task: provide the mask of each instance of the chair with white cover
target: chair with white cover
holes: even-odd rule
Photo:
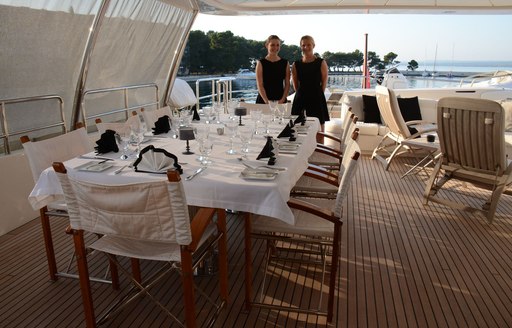
[[[228,300],[226,225],[226,211],[209,208],[199,208],[193,218],[190,217],[183,185],[178,172],[173,170],[167,172],[167,180],[109,185],[80,181],[69,174],[62,163],[54,163],[53,167],[62,186],[68,207],[71,227],[74,239],[80,278],[80,284],[87,327],[93,327],[110,319],[115,315],[120,313],[125,306],[141,296],[146,296],[181,326],[185,325],[158,300],[147,289],[164,280],[168,273],[177,271],[181,273],[186,327],[196,327],[195,304],[195,288],[192,271],[216,244],[218,249],[218,264],[220,295],[220,303],[207,298],[214,308],[212,323]],[[106,254],[119,270],[129,277],[134,286],[129,295],[106,312],[97,324],[94,312],[93,297],[88,277],[87,260],[85,256],[86,248],[83,236],[84,231],[96,233],[103,236],[86,247]],[[161,262],[162,266],[143,282],[139,282],[116,258],[127,257]]]
[[[403,144],[402,141],[413,139],[425,133],[436,131],[438,127],[432,127],[431,122],[421,121],[411,121],[405,122],[401,113],[397,98],[394,91],[383,86],[376,86],[376,97],[380,113],[389,131],[382,139],[373,152],[372,159],[377,159],[385,165],[385,170],[388,170],[389,166],[394,158],[399,155],[406,153],[414,153],[415,149]],[[413,133],[408,129],[412,125],[418,131]]]
[[[339,167],[342,156],[346,145],[355,129],[358,118],[349,108],[346,112],[342,125],[341,133],[339,137],[331,134],[319,131],[317,134],[323,136],[324,140],[327,139],[333,140],[335,144],[340,144],[336,147],[328,146],[322,143],[318,143],[314,153],[310,157],[308,160],[309,163],[330,169],[337,170]]]
[[[32,142],[28,136],[24,136],[20,137],[24,149],[24,153],[29,163],[34,181],[36,182],[43,171],[51,166],[54,161],[66,161],[94,150],[87,133],[83,127],[52,138]],[[40,209],[40,216],[47,258],[49,269],[50,279],[54,281],[60,276],[69,277],[76,277],[66,272],[58,272],[50,222],[50,217],[68,217],[66,204],[63,202],[56,201]]]
[[[99,118],[95,120],[96,126],[100,135],[104,133],[107,130],[112,130],[121,135],[129,136],[132,131],[138,131],[140,124],[140,120],[138,115],[132,115],[124,122],[104,122]]]
[[[141,118],[143,119],[146,125],[146,130],[150,132],[152,131],[152,128],[155,128],[155,123],[159,118],[164,116],[167,115],[170,119],[172,116],[172,112],[170,107],[169,106],[165,106],[160,108],[151,110],[146,109],[141,112],[142,116]]]
[[[485,215],[489,223],[492,223],[499,200],[503,193],[511,195],[512,191],[508,189],[512,183],[512,162],[506,158],[504,136],[505,132],[504,117],[504,110],[500,104],[491,100],[455,97],[441,98],[438,104],[438,132],[441,154],[428,181],[424,194],[424,205],[431,201],[443,204],[458,209],[473,212],[480,212]],[[492,192],[480,208],[460,203],[441,196],[443,192],[451,189],[444,184],[451,180],[463,181]],[[444,173],[438,178],[441,171]]]
[[[304,173],[299,179],[291,190],[291,194],[293,197],[320,198],[329,198],[334,199],[336,198],[340,181],[343,175],[344,166],[347,165],[346,159],[342,155],[336,170],[322,166],[310,164]],[[359,130],[356,128],[344,144],[343,149],[348,154],[353,154],[358,148],[357,140],[359,136]]]
[[[327,321],[332,322],[334,311],[334,303],[340,251],[343,206],[347,196],[351,182],[355,174],[360,154],[359,146],[354,142],[354,152],[344,154],[342,173],[336,199],[316,198],[308,199],[290,198],[288,204],[294,215],[295,224],[289,224],[278,219],[270,217],[258,215],[246,218],[246,245],[246,254],[250,254],[251,238],[263,239],[267,241],[267,264],[264,271],[267,271],[270,261],[281,260],[290,263],[308,264],[308,257],[318,256],[318,260],[311,259],[311,264],[322,266],[322,273],[318,308],[313,308],[312,304],[305,308],[299,304],[292,304],[268,295],[269,300],[264,300],[263,287],[260,302],[254,301],[251,296],[246,294],[246,301],[253,306],[285,311],[323,315],[327,316]],[[322,297],[325,293],[324,280],[326,263],[329,253],[331,258],[328,279],[327,305]],[[251,269],[246,264],[246,289],[249,294],[252,289],[251,282]]]

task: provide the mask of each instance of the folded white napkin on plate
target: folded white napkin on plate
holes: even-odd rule
[[[181,167],[178,163],[178,160],[176,156],[164,150],[165,149],[155,148],[152,144],[143,149],[140,153],[139,158],[134,162],[135,171],[140,172],[162,173],[166,173],[168,169],[178,170],[181,175],[182,171]]]

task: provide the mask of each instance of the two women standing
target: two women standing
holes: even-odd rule
[[[327,63],[321,58],[315,56],[314,51],[315,44],[314,40],[311,36],[307,35],[301,38],[300,45],[302,52],[302,58],[294,62],[292,68],[292,79],[295,92],[292,108],[292,114],[298,115],[303,111],[309,116],[318,118],[323,132],[325,121],[329,121],[329,115],[326,101],[324,93],[327,83],[328,70]],[[280,49],[281,41],[277,36],[272,35],[267,38],[265,45],[269,54],[257,62],[256,71],[257,88],[259,92],[256,103],[268,103],[269,100],[276,100],[280,103],[286,103],[290,85],[290,73],[288,61],[278,56],[278,53]]]

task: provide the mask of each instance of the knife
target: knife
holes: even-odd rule
[[[206,169],[208,167],[202,167],[198,169],[191,175],[186,177],[185,180],[189,181],[190,180],[191,180],[197,175]]]

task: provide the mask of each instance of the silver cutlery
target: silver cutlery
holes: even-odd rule
[[[99,163],[102,163],[108,161],[114,160],[114,159],[106,157],[96,156],[89,156],[81,155],[80,158],[85,159],[90,159],[99,160],[103,160]]]
[[[254,166],[252,166],[244,162],[242,162],[243,165],[248,168],[254,170],[262,169],[266,169],[274,171],[285,171],[286,169],[287,168],[278,167],[274,167],[266,165]]]
[[[191,180],[196,176],[206,169],[208,167],[202,167],[198,169],[191,175],[186,177],[186,178],[184,179],[188,181]]]
[[[130,165],[125,165],[123,166],[118,169],[114,171],[114,174],[118,174],[122,172],[125,168],[129,166]]]

